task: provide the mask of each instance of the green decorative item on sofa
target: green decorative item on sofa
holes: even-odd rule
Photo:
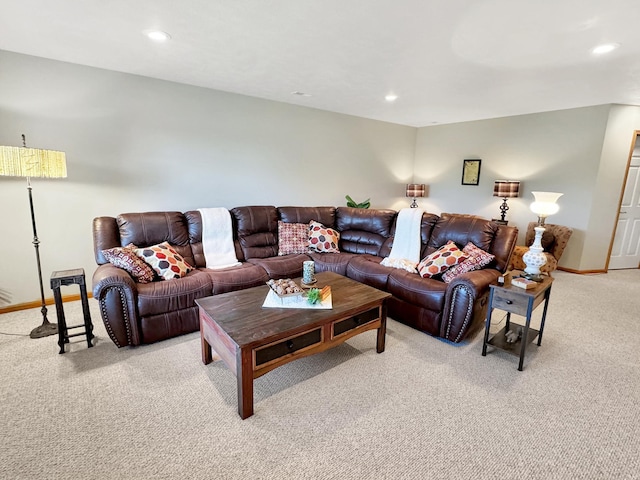
[[[360,203],[356,203],[349,195],[346,195],[345,198],[347,201],[347,207],[368,209],[370,206],[370,199],[365,200],[365,201]]]

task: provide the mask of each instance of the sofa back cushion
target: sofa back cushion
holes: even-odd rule
[[[490,265],[502,271],[507,267],[507,263],[517,239],[517,228],[499,225],[492,221],[481,217],[472,215],[443,213],[433,227],[431,235],[426,245],[423,245],[422,257],[427,256],[450,240],[454,241],[461,249],[470,241],[479,248],[496,256],[495,264]]]
[[[335,228],[335,223],[336,207],[304,207],[286,206],[284,207],[278,207],[278,211],[279,219],[286,223],[301,223],[308,224],[311,220],[321,223],[325,226],[331,228]]]
[[[340,233],[340,251],[351,253],[364,253],[374,255],[379,255],[383,245],[391,235],[393,225],[397,212],[389,209],[362,209],[347,207],[337,207],[336,212],[336,228]]]
[[[496,268],[502,272],[506,271],[509,265],[510,259],[517,243],[518,231],[517,227],[502,225],[497,225],[497,230],[491,248],[490,253],[496,256],[495,261]]]
[[[94,218],[92,225],[94,250],[94,254],[96,262],[99,265],[105,264],[109,262],[102,253],[103,250],[119,247],[122,247],[120,240],[118,228],[115,217],[104,216]]]
[[[182,212],[146,212],[144,213],[129,213],[118,215],[116,219],[120,238],[120,246],[125,246],[132,243],[138,247],[146,247],[159,244],[166,241],[191,265],[196,265],[191,248],[187,220]]]
[[[278,212],[275,206],[246,206],[244,207],[236,207],[231,210],[234,233],[237,237],[244,259],[273,257],[278,255],[278,243],[277,239],[278,223]]]

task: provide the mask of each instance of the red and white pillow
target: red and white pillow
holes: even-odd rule
[[[131,244],[124,247],[118,247],[102,250],[102,253],[109,262],[115,266],[123,269],[129,273],[137,283],[148,283],[153,282],[155,275],[154,270],[144,261],[135,254],[135,245]]]
[[[443,274],[442,278],[444,282],[449,283],[456,277],[461,274],[467,272],[481,269],[491,263],[495,258],[495,256],[481,249],[471,242],[468,242],[462,251],[469,256],[468,258],[455,266],[451,267]]]
[[[334,253],[339,253],[339,242],[340,234],[335,229],[329,228],[318,222],[312,220],[309,224],[308,244],[310,249],[317,252]]]
[[[168,242],[164,242],[160,244],[148,247],[135,249],[135,254],[147,263],[158,275],[162,279],[166,280],[182,278],[194,268],[186,262],[181,255],[174,250]]]
[[[291,254],[296,254],[307,253],[309,250],[309,225],[301,223],[286,223],[278,220],[278,254],[279,256]]]
[[[446,244],[442,246],[437,250],[426,257],[419,263],[417,269],[419,274],[424,278],[430,278],[443,273],[452,267],[460,263],[468,258],[468,255],[459,249],[453,241],[449,240]]]

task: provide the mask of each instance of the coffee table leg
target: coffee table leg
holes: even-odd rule
[[[252,353],[251,349],[239,349],[237,353],[236,362],[237,391],[238,395],[238,413],[243,420],[254,414],[253,405],[253,380],[252,357]]]
[[[213,361],[212,350],[211,346],[210,346],[202,334],[201,336],[201,343],[202,357],[202,361],[205,365],[209,364]]]
[[[383,303],[381,307],[381,325],[377,331],[377,353],[381,353],[384,352],[385,348],[386,324],[387,317],[386,313],[387,313],[386,303]]]

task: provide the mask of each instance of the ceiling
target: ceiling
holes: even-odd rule
[[[0,49],[310,107],[417,127],[611,103],[640,105],[640,0],[167,0],[0,0]],[[166,43],[155,43],[141,33],[151,28],[166,31],[173,37]],[[594,56],[590,49],[604,42],[618,42],[620,47],[608,55]],[[384,101],[390,92],[398,96],[395,102]],[[311,96],[291,94],[298,91]]]

